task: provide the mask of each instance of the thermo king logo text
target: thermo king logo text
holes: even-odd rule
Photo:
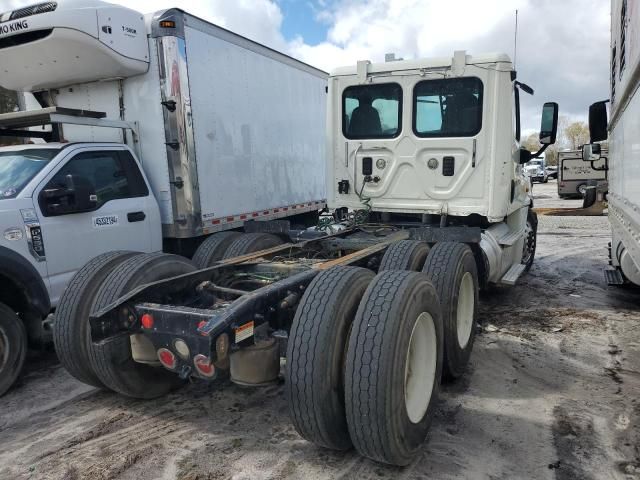
[[[0,28],[0,34],[6,34],[16,32],[18,32],[29,28],[28,23],[26,20],[22,20],[24,21],[14,23],[7,25],[1,25]]]

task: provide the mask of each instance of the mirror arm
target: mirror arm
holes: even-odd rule
[[[609,170],[608,165],[608,158],[603,156],[600,158],[605,160],[603,167],[599,168],[595,167],[594,164],[596,162],[592,161],[590,162],[591,168],[595,171],[607,171]]]
[[[546,145],[542,145],[542,146],[539,151],[538,151],[534,154],[532,154],[531,158],[539,158],[540,155],[545,152],[545,151],[549,146],[549,144],[544,144]]]

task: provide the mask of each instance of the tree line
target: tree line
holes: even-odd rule
[[[7,113],[16,111],[19,107],[18,104],[18,100],[16,92],[11,91],[4,89],[0,86],[0,113]],[[0,137],[0,145],[8,145],[15,144],[17,139],[10,138],[4,137]]]

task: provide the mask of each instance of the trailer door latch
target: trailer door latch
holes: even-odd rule
[[[182,178],[181,177],[177,177],[175,181],[170,181],[169,183],[173,185],[178,189],[182,189],[184,186],[184,182]]]
[[[167,110],[171,112],[175,112],[177,104],[176,101],[172,100],[167,100],[169,101],[162,101],[161,103]]]

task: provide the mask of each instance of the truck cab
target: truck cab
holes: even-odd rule
[[[132,151],[124,145],[92,143],[48,143],[37,145],[24,145],[0,148],[0,227],[4,234],[0,241],[0,248],[14,253],[38,272],[48,293],[50,304],[54,307],[71,277],[89,260],[108,250],[130,250],[149,252],[161,250],[161,228],[158,205]],[[69,232],[74,232],[71,245]]]

